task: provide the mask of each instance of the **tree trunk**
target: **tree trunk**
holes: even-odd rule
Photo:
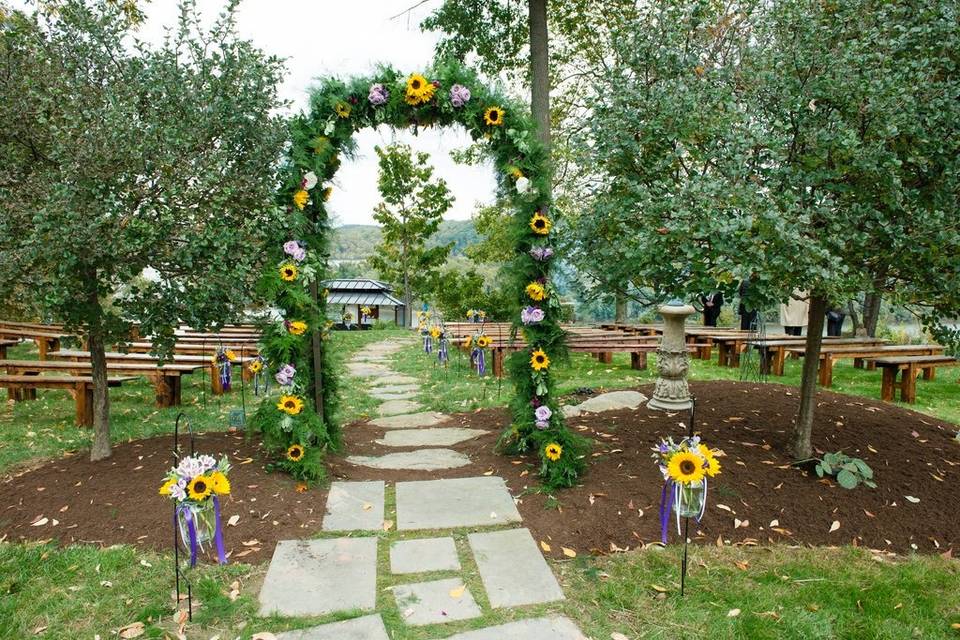
[[[314,409],[317,414],[325,423],[323,393],[322,352],[322,327],[313,326],[311,335],[312,347],[313,389]],[[318,283],[315,277],[310,286],[310,293],[315,306],[319,309],[320,300]]]
[[[625,323],[627,318],[627,299],[625,294],[621,291],[617,291],[615,294],[615,316],[614,321],[617,323]]]
[[[111,455],[111,444],[109,424],[109,400],[107,378],[107,366],[103,331],[98,317],[95,323],[91,324],[88,334],[88,347],[91,354],[93,389],[93,439],[90,458],[92,462],[107,458]]]
[[[412,297],[409,286],[409,275],[405,269],[403,276],[404,302],[404,328],[410,328],[412,321],[412,311],[411,307],[412,303]]]
[[[882,298],[882,294],[878,293],[866,293],[864,301],[864,320],[863,320],[867,335],[875,338],[878,324]]]
[[[859,315],[857,312],[856,307],[853,301],[848,301],[848,314],[850,315],[853,326],[853,336],[861,336],[865,334],[864,328],[860,321]]]
[[[808,313],[808,334],[807,334],[800,392],[800,406],[793,433],[793,455],[799,460],[811,458],[812,454],[811,436],[815,411],[818,373],[827,301],[826,297],[821,294],[812,293]]]
[[[549,92],[550,88],[549,67],[549,55],[547,21],[547,0],[529,0],[528,8],[531,69],[531,111],[538,128],[538,137],[548,149],[551,145]]]

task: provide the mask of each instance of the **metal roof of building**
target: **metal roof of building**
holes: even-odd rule
[[[386,293],[373,291],[366,292],[350,291],[337,291],[331,290],[327,297],[327,303],[331,305],[343,305],[386,306],[401,306],[404,304],[400,300]]]
[[[331,279],[323,282],[324,287],[332,292],[337,291],[378,291],[390,293],[394,290],[391,286],[385,283],[371,279]]]

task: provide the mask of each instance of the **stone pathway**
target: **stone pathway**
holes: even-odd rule
[[[321,616],[334,613],[371,614],[276,635],[279,640],[390,640],[377,607],[378,553],[389,553],[389,566],[378,569],[394,576],[410,576],[409,580],[388,589],[386,607],[396,606],[405,625],[420,627],[478,618],[498,609],[553,602],[564,598],[561,588],[529,531],[522,527],[522,519],[502,477],[481,477],[397,482],[392,489],[383,482],[334,482],[329,491],[322,531],[349,533],[351,537],[279,542],[260,593],[260,615]],[[392,370],[391,357],[411,342],[407,340],[388,340],[371,344],[347,363],[348,372],[368,387],[371,396],[381,401],[377,417],[366,424],[387,430],[375,443],[400,450],[376,456],[350,456],[346,462],[370,468],[429,471],[470,465],[469,457],[448,447],[483,435],[483,430],[446,426],[451,417],[424,409],[418,401],[418,380]],[[587,640],[573,622],[561,615],[523,620],[449,636],[448,640]],[[375,535],[394,528],[404,538],[391,542]],[[391,497],[395,498],[395,524],[385,512]],[[479,581],[467,586],[466,577],[479,574]]]

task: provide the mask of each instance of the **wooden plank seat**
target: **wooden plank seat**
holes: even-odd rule
[[[874,360],[886,357],[905,356],[943,355],[945,347],[933,344],[913,345],[842,345],[824,344],[821,349],[819,371],[819,385],[826,387],[832,386],[833,364],[835,360],[848,358]],[[805,356],[805,347],[788,347],[785,351]]]
[[[40,360],[46,360],[48,352],[60,349],[61,341],[65,338],[70,338],[75,337],[74,334],[67,333],[60,331],[53,331],[46,329],[11,327],[0,326],[0,339],[16,339],[33,340],[37,345]]]
[[[93,381],[91,376],[55,376],[33,375],[0,375],[0,387],[8,388],[8,394],[12,398],[17,390],[26,389],[65,389],[71,391],[75,399],[76,411],[76,425],[81,426],[93,426]],[[120,386],[123,382],[133,381],[136,377],[108,377],[107,382],[110,387]]]
[[[794,347],[806,347],[806,337],[794,338],[775,338],[771,337],[762,340],[748,341],[746,347],[754,347],[760,351],[760,362],[765,372],[780,376],[784,375],[787,348]],[[824,336],[823,341],[824,346],[833,347],[843,345],[880,345],[887,344],[888,340],[872,337],[834,337]]]
[[[885,401],[893,401],[895,397],[895,391],[899,387],[901,402],[916,403],[916,379],[921,372],[925,380],[934,380],[937,367],[950,367],[960,365],[960,360],[952,356],[940,355],[921,355],[919,356],[900,356],[869,359],[882,370],[881,399]],[[898,375],[903,374],[898,382]]]
[[[182,400],[181,376],[190,374],[207,366],[203,364],[172,363],[159,365],[146,362],[107,362],[107,374],[138,376],[147,377],[153,381],[156,389],[156,406],[161,408],[180,405]],[[0,370],[12,375],[38,375],[44,372],[53,372],[79,376],[90,376],[92,372],[92,365],[89,361],[83,362],[60,360],[5,360],[0,360]],[[35,399],[35,389],[21,389],[16,400]]]
[[[19,340],[7,339],[0,339],[0,359],[6,359],[7,355],[7,348],[17,346],[20,342]]]
[[[626,352],[631,354],[631,368],[637,370],[647,369],[647,354],[656,352],[659,348],[659,342],[648,342],[646,343],[624,343],[620,344],[608,343],[595,343],[567,344],[568,351],[594,354],[601,363],[611,364],[613,352]],[[528,347],[525,343],[517,342],[513,343],[492,343],[490,349],[492,356],[493,373],[498,376],[503,376],[503,361],[507,352],[521,350]],[[695,351],[704,345],[698,344],[688,345],[688,351]]]
[[[231,350],[235,352],[237,356],[255,356],[259,353],[257,345],[248,345],[209,343],[205,344],[183,343],[175,343],[173,347],[173,353],[180,355],[215,355],[218,349]],[[151,353],[154,349],[153,342],[130,342],[118,346],[121,353]]]
[[[105,356],[108,363],[115,362],[125,362],[158,363],[171,362],[175,364],[195,364],[208,368],[211,381],[211,392],[215,395],[220,395],[225,392],[221,385],[217,366],[212,359],[212,355],[173,354],[170,361],[163,361],[149,353],[133,353],[107,352]],[[60,350],[49,354],[51,358],[76,361],[81,362],[90,360],[90,352],[81,350]],[[234,365],[242,366],[242,373],[245,381],[249,381],[252,377],[245,365],[254,360],[255,356],[239,355],[241,351],[237,350],[237,357],[234,361]]]

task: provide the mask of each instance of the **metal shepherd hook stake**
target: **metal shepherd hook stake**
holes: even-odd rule
[[[685,595],[685,580],[688,564],[688,544],[689,540],[688,535],[689,521],[689,517],[685,515],[683,532],[684,540],[684,548],[681,571],[681,596]],[[691,406],[689,411],[688,438],[692,437],[694,433],[695,405],[696,402],[695,397],[691,396]]]
[[[173,538],[176,593],[176,607],[179,612],[180,593],[181,595],[180,584],[182,577],[187,587],[188,618],[192,623],[192,587],[190,582],[181,572],[179,561],[179,544],[177,520],[177,506],[174,502],[173,513]],[[178,412],[175,423],[173,449],[173,467],[178,466],[180,457],[179,446],[179,435],[180,421],[184,416],[184,412]],[[195,450],[194,436],[191,423],[186,420],[187,430],[190,437],[190,457],[194,456]]]

